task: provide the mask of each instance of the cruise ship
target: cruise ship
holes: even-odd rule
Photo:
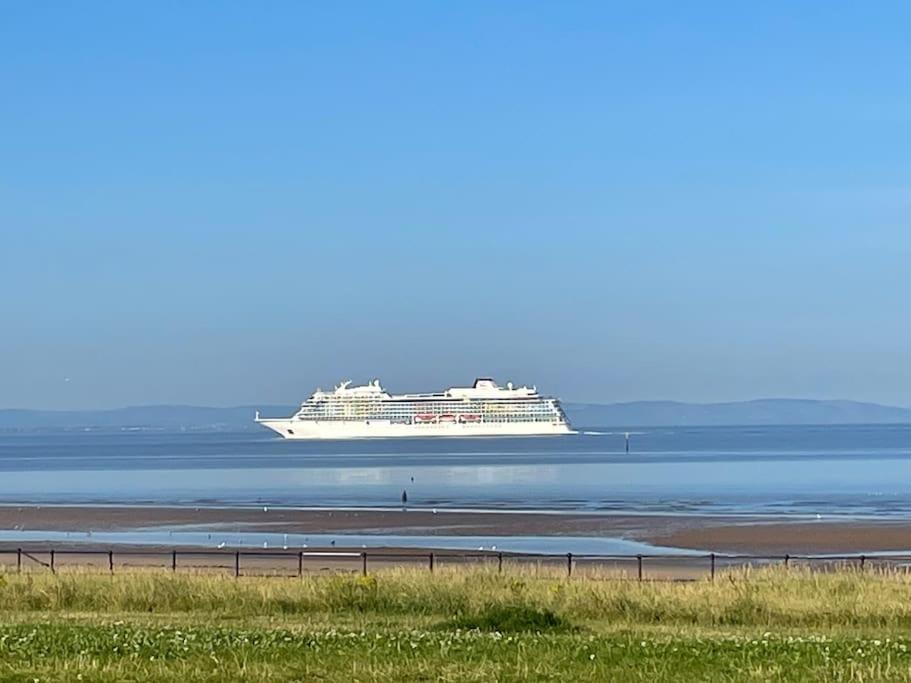
[[[337,439],[460,436],[525,436],[574,434],[558,399],[540,395],[534,387],[514,387],[510,382],[503,388],[489,378],[479,378],[469,387],[453,387],[439,393],[388,394],[377,379],[360,386],[352,386],[349,381],[342,382],[331,391],[316,390],[290,418],[268,418],[256,413],[255,421],[288,439]]]

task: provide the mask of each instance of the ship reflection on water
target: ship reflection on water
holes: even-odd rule
[[[911,426],[815,427],[640,429],[630,454],[625,453],[623,431],[591,429],[599,433],[550,438],[468,439],[427,439],[315,442],[284,441],[254,432],[197,434],[179,433],[82,433],[0,435],[0,501],[60,503],[259,504],[302,506],[399,506],[402,491],[407,489],[410,506],[609,511],[684,514],[750,513],[755,514],[911,516]]]

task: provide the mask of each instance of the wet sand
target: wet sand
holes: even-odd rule
[[[662,546],[716,552],[760,555],[862,553],[911,550],[911,521],[801,521],[730,517],[706,517],[565,513],[540,513],[407,510],[317,510],[277,508],[17,506],[0,506],[0,530],[94,531],[125,531],[154,528],[177,528],[298,534],[431,535],[464,536],[583,536],[625,538]],[[11,548],[12,543],[2,543],[0,547]]]
[[[94,531],[125,531],[147,528],[192,527],[236,531],[301,534],[355,533],[360,534],[479,536],[593,536],[637,538],[650,532],[684,529],[695,522],[689,518],[624,515],[564,514],[500,512],[460,512],[420,510],[316,510],[276,508],[110,507],[52,506],[0,506],[0,529],[18,529],[79,532]],[[702,518],[706,521],[720,522],[722,518]]]
[[[659,545],[719,552],[763,555],[804,554],[846,554],[888,552],[911,552],[911,521],[846,521],[794,522],[746,523],[719,524],[711,522],[696,526],[646,534],[643,540]]]

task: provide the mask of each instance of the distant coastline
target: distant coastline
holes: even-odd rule
[[[761,399],[748,401],[719,403],[692,403],[669,401],[646,401],[611,403],[563,403],[570,420],[577,427],[603,427],[714,426],[894,424],[911,424],[911,409],[872,403],[840,400]],[[290,405],[271,405],[224,407],[209,407],[174,405],[128,407],[104,410],[64,411],[24,409],[0,409],[0,432],[79,430],[153,430],[230,431],[259,429],[252,420],[256,408],[273,415],[291,414],[297,407]]]

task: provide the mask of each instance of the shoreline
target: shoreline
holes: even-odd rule
[[[226,507],[23,505],[0,504],[0,530],[42,532],[149,532],[165,530],[198,532],[338,535],[341,547],[345,534],[375,537],[380,547],[383,536],[432,536],[545,537],[557,540],[561,537],[613,538],[690,551],[760,555],[898,552],[911,551],[911,522],[903,520],[820,520],[811,522],[786,518],[570,512],[397,509]],[[7,547],[15,541],[3,540],[0,545]]]
[[[674,530],[689,525],[693,518],[667,515],[600,514],[566,511],[555,512],[525,511],[348,508],[212,507],[143,506],[3,505],[0,509],[0,529],[81,532],[168,529],[202,530],[212,528],[221,531],[301,534],[422,535],[459,536],[555,536],[626,537],[633,539],[640,534],[657,528]],[[702,518],[716,520],[724,518]]]

